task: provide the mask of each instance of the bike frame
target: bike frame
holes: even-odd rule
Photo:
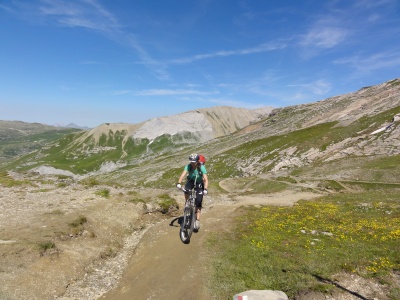
[[[192,190],[189,191],[189,197],[188,198],[185,203],[183,218],[180,229],[180,238],[182,242],[186,244],[190,243],[190,239],[192,234],[194,230],[194,226],[196,219],[195,198],[196,200],[196,184],[195,184]],[[187,190],[181,189],[185,192],[188,192]],[[196,176],[195,181],[196,183],[197,178]]]

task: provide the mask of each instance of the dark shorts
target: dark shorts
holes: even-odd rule
[[[195,188],[196,194],[195,204],[197,208],[202,208],[203,193],[204,187],[203,182],[197,183],[195,185],[194,181],[190,180],[186,182],[185,187],[186,190],[191,190],[194,188]]]

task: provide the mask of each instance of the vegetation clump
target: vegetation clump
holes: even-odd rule
[[[106,188],[102,189],[101,189],[95,192],[95,194],[102,197],[109,198],[110,194],[110,190]]]
[[[0,172],[0,185],[2,185],[6,187],[12,187],[19,186],[27,184],[28,185],[32,185],[32,183],[30,181],[26,180],[16,180],[9,176],[7,172]]]
[[[81,215],[73,221],[68,224],[71,228],[71,235],[77,235],[84,231],[84,224],[87,223],[87,219],[85,216]]]
[[[171,209],[178,209],[178,204],[176,200],[167,194],[163,194],[159,196],[160,200],[158,202],[161,208],[161,212],[164,214],[168,213]]]
[[[56,249],[56,246],[54,242],[52,241],[43,241],[45,242],[40,242],[38,245],[40,256],[44,256],[47,253],[51,251]]]

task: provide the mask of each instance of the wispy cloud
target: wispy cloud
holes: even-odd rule
[[[166,80],[170,78],[165,64],[152,58],[150,54],[143,46],[133,33],[126,31],[123,25],[121,25],[117,17],[109,11],[96,0],[78,0],[74,1],[62,0],[39,0],[38,3],[22,2],[15,2],[10,8],[1,4],[0,8],[14,14],[27,21],[32,23],[35,19],[42,24],[51,23],[57,26],[76,28],[82,28],[100,33],[106,38],[118,43],[129,47],[137,53],[140,63],[144,64],[159,80]]]
[[[306,59],[317,55],[324,51],[329,50],[342,45],[354,33],[353,24],[348,15],[348,12],[330,6],[323,15],[319,15],[315,20],[314,19],[305,33],[298,35],[298,44],[301,48],[301,53]]]
[[[39,12],[43,15],[52,18],[60,25],[71,27],[82,27],[98,31],[111,32],[120,27],[119,23],[114,16],[94,0],[86,0],[70,2],[71,1],[57,0],[41,0],[42,3],[39,8]]]
[[[190,63],[195,61],[207,59],[211,59],[217,57],[225,57],[232,56],[247,55],[257,53],[273,51],[283,49],[287,47],[287,43],[284,41],[278,41],[276,42],[264,43],[252,48],[248,48],[236,50],[223,50],[211,53],[201,54],[195,55],[190,57],[174,59],[167,62],[170,64],[181,64]]]
[[[208,92],[194,90],[178,89],[150,89],[148,90],[137,91],[127,90],[122,90],[116,91],[115,90],[114,95],[125,95],[127,94],[135,96],[162,96],[193,95],[207,95],[218,94],[218,91]]]
[[[389,51],[378,53],[373,54],[368,56],[360,57],[362,56],[355,56],[339,59],[333,62],[336,64],[343,64],[348,65],[358,71],[363,72],[371,72],[389,67],[400,66],[400,48],[396,51]]]
[[[320,79],[309,83],[301,84],[297,84],[287,85],[290,87],[300,87],[314,94],[315,95],[319,95],[321,96],[327,94],[331,89],[331,84],[324,80]]]
[[[3,10],[9,13],[13,13],[13,10],[9,7],[3,4],[0,4],[0,10]]]
[[[374,9],[378,7],[390,5],[395,4],[399,0],[357,0],[359,1],[355,1],[354,6],[355,8],[360,9]]]
[[[332,84],[325,80],[321,79],[309,82],[303,83],[289,84],[281,86],[281,78],[279,81],[271,84],[263,84],[261,80],[242,87],[252,94],[259,95],[266,99],[271,105],[278,106],[289,103],[297,103],[308,102],[312,100],[318,99],[329,93],[332,89]]]
[[[348,34],[348,30],[344,28],[338,27],[333,27],[329,26],[325,27],[315,26],[317,27],[312,28],[308,33],[304,35],[300,41],[300,45],[304,47],[315,47],[319,48],[324,49],[332,48],[343,42]]]

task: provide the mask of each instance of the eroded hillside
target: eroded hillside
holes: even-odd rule
[[[227,107],[218,107],[189,112],[169,117],[156,118],[140,124],[104,124],[94,129],[61,139],[55,143],[15,162],[8,167],[23,170],[35,169],[39,172],[45,169],[37,167],[48,166],[66,170],[80,176],[99,176],[105,180],[117,181],[121,184],[134,182],[138,184],[165,186],[169,183],[170,177],[179,174],[181,166],[186,163],[186,157],[192,152],[203,152],[209,159],[208,166],[214,178],[222,178],[240,176],[249,176],[271,172],[290,172],[300,167],[316,166],[357,157],[364,159],[382,156],[397,156],[400,151],[399,147],[400,79],[395,79],[376,86],[362,88],[356,92],[338,96],[313,103],[274,109],[246,110]]]

